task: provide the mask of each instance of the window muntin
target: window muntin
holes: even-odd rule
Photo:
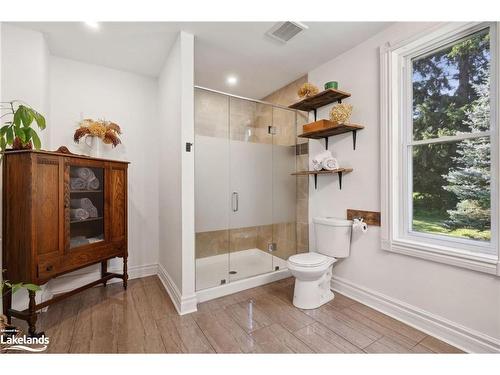
[[[407,205],[409,221],[406,226],[409,233],[423,234],[442,239],[461,239],[488,244],[491,240],[491,195],[490,82],[491,53],[490,48],[490,28],[484,28],[438,48],[408,59],[407,66],[411,67],[409,77],[409,100],[406,130],[407,168],[408,172]]]

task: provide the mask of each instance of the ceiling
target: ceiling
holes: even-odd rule
[[[15,25],[39,31],[45,35],[51,54],[58,56],[150,76],[157,77],[159,73],[178,32],[182,30],[195,35],[195,84],[213,89],[253,98],[261,98],[301,76],[310,70],[337,56],[390,25],[386,22],[304,22],[309,28],[285,44],[281,44],[265,36],[265,32],[275,24],[271,22],[111,22],[101,23],[98,30],[94,30],[79,22],[35,22],[33,23],[15,23]],[[234,86],[227,86],[226,77],[230,74],[237,76],[239,82]]]

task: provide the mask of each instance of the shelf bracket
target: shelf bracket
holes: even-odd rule
[[[314,181],[315,189],[317,189],[317,184],[318,174],[314,174]]]
[[[329,142],[329,138],[327,137],[323,138],[325,139],[325,149],[328,150]]]
[[[338,172],[339,182],[339,188],[341,191],[342,187],[342,174],[343,174],[342,172]]]
[[[317,109],[315,109],[313,110],[314,114],[314,121],[317,121]]]
[[[356,144],[357,134],[357,130],[353,130],[352,132],[353,144],[353,150],[356,150]]]
[[[342,99],[338,99],[337,102],[337,103],[341,104],[342,103]]]

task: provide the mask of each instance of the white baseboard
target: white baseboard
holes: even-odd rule
[[[203,302],[248,289],[283,279],[291,276],[290,270],[286,269],[255,276],[250,278],[236,281],[226,284],[198,291],[196,294],[198,302]]]
[[[179,315],[183,315],[197,311],[197,298],[196,294],[189,295],[187,296],[183,296],[164,267],[160,264],[158,264],[158,275],[165,289],[169,295]]]
[[[472,353],[500,353],[500,340],[463,326],[404,302],[385,295],[362,286],[357,285],[345,279],[334,276],[331,283],[332,289],[396,319],[465,351]]]

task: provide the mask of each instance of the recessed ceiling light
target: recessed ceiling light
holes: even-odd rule
[[[237,84],[238,83],[238,79],[237,77],[233,75],[229,75],[226,79],[226,83],[231,86],[233,86]]]
[[[86,26],[90,28],[95,30],[99,29],[99,23],[97,22],[84,22]]]

